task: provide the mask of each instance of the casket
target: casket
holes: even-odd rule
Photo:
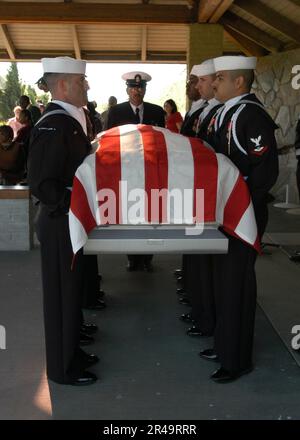
[[[198,139],[187,138],[163,128],[144,125],[125,125],[102,132],[98,140],[99,146],[93,154],[89,155],[78,169],[74,178],[69,217],[70,236],[74,253],[83,247],[85,253],[114,253],[137,254],[174,253],[227,253],[228,241],[222,232],[232,235],[258,249],[259,245],[254,212],[247,185],[237,169],[227,157],[217,154]]]

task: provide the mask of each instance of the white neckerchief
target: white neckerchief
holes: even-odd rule
[[[190,116],[196,111],[202,107],[203,107],[206,101],[202,98],[196,101],[193,101],[190,109],[187,113],[187,116]]]
[[[226,113],[234,106],[244,97],[250,94],[248,93],[241,95],[230,99],[224,103],[224,107],[222,107],[220,113],[219,113],[217,118],[216,123],[217,128],[220,128],[224,120]]]
[[[207,105],[202,112],[199,117],[200,124],[202,122],[211,110],[215,107],[221,103],[217,100],[218,99],[213,98],[209,100]]]
[[[142,124],[144,111],[144,107],[143,103],[138,106],[136,106],[130,102],[129,102],[132,109],[135,115],[136,113],[136,108],[139,108],[139,115],[140,121]]]
[[[51,102],[57,104],[60,106],[65,110],[75,119],[80,123],[85,134],[87,135],[87,130],[86,117],[84,111],[82,107],[77,107],[71,104],[58,100],[54,100]]]

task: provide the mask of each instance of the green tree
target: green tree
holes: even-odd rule
[[[18,69],[16,63],[11,63],[10,68],[9,66],[8,72],[5,79],[5,84],[0,94],[0,113],[3,119],[9,119],[13,114],[13,108],[18,104],[22,89],[22,85],[19,78]]]

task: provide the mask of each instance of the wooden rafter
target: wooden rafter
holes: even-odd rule
[[[224,26],[224,31],[227,37],[236,43],[247,56],[255,56],[259,57],[267,55],[268,53],[265,49],[256,43],[242,35],[230,28],[226,26]]]
[[[243,11],[260,20],[269,26],[278,31],[298,43],[300,43],[300,32],[299,25],[293,22],[284,16],[280,14],[276,11],[270,8],[258,0],[239,0],[236,2],[236,6]]]
[[[219,6],[212,15],[209,20],[210,23],[217,23],[224,14],[230,7],[233,4],[234,0],[223,0]]]
[[[6,49],[10,59],[13,60],[17,59],[16,58],[16,54],[14,45],[12,40],[9,34],[9,32],[6,25],[2,24],[0,24],[0,32],[4,41]]]
[[[198,22],[201,23],[206,23],[215,12],[220,6],[222,2],[222,0],[200,0],[198,8]]]
[[[81,50],[76,25],[71,25],[72,38],[76,59],[81,59]]]
[[[171,7],[167,5],[140,4],[138,8],[136,4],[92,3],[55,3],[47,2],[42,4],[31,2],[0,2],[0,15],[2,24],[13,23],[35,23],[88,24],[107,23],[114,24],[122,23],[139,24],[189,24],[192,20],[192,11],[187,6],[181,5],[175,5]]]
[[[283,43],[271,36],[265,32],[236,15],[228,11],[220,20],[220,24],[227,26],[263,47],[273,53],[283,50]]]

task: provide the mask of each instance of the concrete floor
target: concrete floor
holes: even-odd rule
[[[144,420],[261,419],[300,419],[300,369],[298,365],[300,354],[291,349],[291,327],[300,323],[300,265],[290,262],[284,250],[270,248],[271,254],[260,257],[257,264],[259,287],[259,305],[257,311],[254,355],[255,371],[230,384],[215,384],[209,378],[216,365],[200,359],[197,353],[203,348],[211,346],[210,338],[192,338],[185,335],[186,326],[176,318],[188,308],[177,303],[176,286],[172,272],[180,263],[180,256],[155,256],[155,273],[126,273],[125,268],[126,256],[111,256],[101,259],[100,264],[104,279],[103,288],[107,293],[108,308],[103,312],[86,312],[86,320],[99,324],[100,330],[96,342],[89,350],[101,356],[101,362],[91,370],[97,373],[100,379],[95,385],[82,388],[58,385],[47,381],[45,377],[45,369],[39,253],[37,249],[30,252],[0,252],[0,324],[6,328],[6,350],[0,350],[0,419],[55,419]],[[276,212],[271,215],[270,239],[273,233],[290,232],[288,228],[283,227],[285,214]],[[300,232],[300,227],[294,225],[300,220],[293,218],[291,233]]]

